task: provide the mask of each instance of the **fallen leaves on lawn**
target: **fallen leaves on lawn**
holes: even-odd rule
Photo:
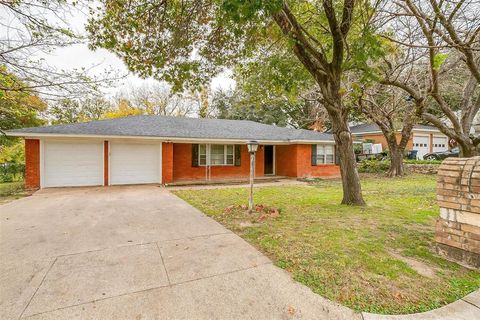
[[[253,214],[247,213],[250,217],[255,218],[255,214],[259,216],[254,219],[258,222],[262,222],[271,219],[278,218],[280,215],[280,209],[262,204],[256,204],[254,210]],[[245,211],[249,208],[245,205],[229,205],[223,210],[224,214],[230,214],[242,212],[245,214]]]

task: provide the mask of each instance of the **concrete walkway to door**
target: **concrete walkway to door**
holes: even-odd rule
[[[123,187],[54,189],[40,191],[31,196],[0,206],[0,319],[286,319],[361,319],[360,315],[320,297],[307,288],[293,281],[286,272],[272,265],[271,261],[243,240],[177,197],[157,186],[127,186]]]

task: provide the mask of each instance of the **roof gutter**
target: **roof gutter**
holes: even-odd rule
[[[363,132],[357,132],[353,133],[352,131],[352,135],[358,135],[377,134],[383,134],[383,132],[381,131],[367,131]],[[418,129],[414,128],[413,130],[412,128],[412,132],[427,132],[438,133],[442,133],[438,130],[434,129]],[[400,128],[397,132],[401,132]]]
[[[52,138],[56,139],[69,138],[92,139],[115,139],[119,140],[124,139],[159,140],[163,142],[193,143],[205,142],[224,143],[244,144],[246,141],[252,139],[228,139],[206,138],[190,138],[168,137],[144,136],[131,136],[109,135],[100,135],[78,134],[68,134],[46,133],[6,132],[7,136],[30,138]],[[304,140],[300,139],[284,140],[269,140],[257,139],[258,142],[262,144],[308,144],[317,143],[334,144],[334,140]]]

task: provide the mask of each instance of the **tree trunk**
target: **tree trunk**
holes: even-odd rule
[[[316,48],[315,38],[312,43],[311,35],[307,33],[291,11],[286,1],[283,1],[282,10],[273,16],[277,24],[288,39],[293,40],[293,52],[318,84],[325,100],[325,107],[329,115],[340,161],[340,168],[343,186],[343,197],[342,204],[355,205],[365,205],[362,195],[360,181],[356,165],[356,161],[353,148],[353,142],[347,119],[349,108],[342,104],[341,84],[343,72],[343,66],[347,36],[350,29],[356,1],[345,1],[341,21],[337,21],[335,9],[330,1],[323,1],[323,8],[331,30],[332,46],[331,58]]]
[[[395,144],[390,144],[389,142],[390,156],[391,161],[390,168],[387,175],[390,177],[401,176],[405,175],[403,160],[404,148],[399,147]]]
[[[343,195],[342,204],[351,205],[365,205],[362,194],[360,180],[357,168],[355,155],[354,153],[352,136],[347,122],[346,117],[342,117],[339,113],[330,111],[329,114],[332,124],[332,131],[333,131],[340,163],[340,168],[343,190]]]
[[[466,138],[468,139],[457,139],[458,147],[459,145],[460,152],[459,156],[468,158],[469,157],[479,156],[480,154],[479,146],[473,144],[471,138]]]

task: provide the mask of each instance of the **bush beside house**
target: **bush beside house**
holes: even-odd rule
[[[438,168],[442,161],[432,160],[404,160],[404,164],[407,171],[411,173],[430,174],[435,174],[438,172]],[[390,165],[390,161],[370,160],[364,160],[359,163],[359,172],[364,173],[385,173],[389,171]]]
[[[18,142],[11,144],[6,144],[0,147],[0,183],[12,182],[17,181],[21,181],[24,179],[25,169],[25,163],[24,165],[25,157],[23,143]]]

